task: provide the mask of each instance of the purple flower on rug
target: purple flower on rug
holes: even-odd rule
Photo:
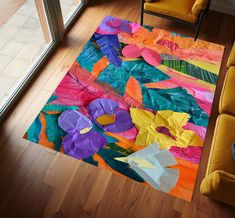
[[[64,138],[62,142],[62,145],[66,154],[67,154],[78,159],[82,159],[90,156],[98,152],[99,148],[103,147],[107,142],[106,138],[100,133],[92,129],[92,123],[90,119],[88,118],[83,114],[75,110],[65,110],[60,116],[58,120],[59,125],[64,131],[68,133]]]
[[[176,146],[172,146],[169,150],[176,158],[180,158],[189,161],[193,163],[199,164],[202,152],[202,147],[194,146],[189,146],[185,148],[181,148]]]
[[[96,124],[101,127],[104,131],[113,132],[123,132],[128,130],[135,126],[134,125],[130,116],[129,112],[120,108],[118,103],[115,101],[110,99],[104,98],[98,98],[100,99],[93,100],[88,106],[88,111],[91,116]]]
[[[126,33],[131,34],[137,30],[141,26],[138,24],[133,23],[126,21],[128,20],[124,20],[117,18],[109,16],[106,16],[96,31],[96,33],[108,35],[110,34],[112,35],[117,34],[121,32],[125,32]]]

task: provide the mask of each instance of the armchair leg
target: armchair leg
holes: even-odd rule
[[[141,11],[141,15],[140,24],[142,27],[143,23],[143,18],[144,14],[142,10]]]
[[[140,21],[141,27],[143,25],[144,13],[144,0],[141,0],[141,13],[140,11],[141,15]]]
[[[196,28],[195,36],[194,41],[196,41],[198,37],[200,30],[203,19],[205,12],[203,11],[202,10],[199,16],[199,19],[198,24]]]

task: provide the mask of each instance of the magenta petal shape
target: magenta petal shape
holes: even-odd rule
[[[189,146],[185,148],[181,148],[176,146],[172,146],[169,151],[177,158],[180,158],[189,161],[193,163],[199,164],[200,163],[200,159],[202,152],[202,147],[193,146]]]
[[[159,66],[161,63],[161,57],[159,53],[153,50],[146,48],[144,48],[141,54],[141,55],[147,63],[148,63],[153,66]]]
[[[122,50],[123,57],[124,56],[128,58],[136,58],[140,57],[143,50],[144,49],[142,49],[135,45],[126,45]]]

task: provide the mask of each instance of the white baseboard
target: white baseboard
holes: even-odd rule
[[[212,10],[227,14],[234,15],[235,17],[235,0],[234,1],[233,5],[229,4],[225,4],[227,3],[225,1],[220,3],[218,2],[212,1],[210,5],[210,10]]]

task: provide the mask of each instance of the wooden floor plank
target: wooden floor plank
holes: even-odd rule
[[[71,158],[66,156],[59,153],[57,153],[51,164],[48,169],[45,175],[43,182],[50,186],[54,187],[54,191],[46,208],[44,212],[44,217],[49,217],[59,212],[65,197],[72,182],[75,176],[75,174],[81,163],[81,161],[78,161],[74,159],[71,160]]]

